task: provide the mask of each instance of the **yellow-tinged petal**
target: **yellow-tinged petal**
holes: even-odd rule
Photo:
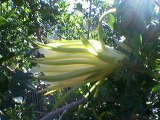
[[[45,61],[50,60],[55,60],[68,59],[79,58],[83,59],[81,58],[86,59],[96,59],[94,60],[99,59],[94,56],[95,55],[89,54],[84,54],[80,53],[72,54],[64,53],[66,54],[58,53],[60,54],[47,55],[48,57],[39,58],[35,58],[35,60],[47,60]],[[45,53],[44,55],[46,56]]]
[[[39,51],[42,55],[43,53],[45,57],[58,56],[59,54],[59,52],[53,51],[48,49],[40,48]]]
[[[89,64],[94,65],[99,61],[92,61],[85,59],[68,59],[70,60],[66,59],[68,60],[57,60],[51,61],[53,60],[47,61],[40,60],[42,61],[38,60],[31,60],[32,62],[44,64],[51,65],[63,65],[76,64]]]
[[[97,55],[97,51],[96,50],[88,40],[80,33],[79,33],[81,41],[82,41],[84,45],[87,49],[88,51],[95,55]]]
[[[39,64],[39,68],[37,65],[37,67],[33,67],[31,70],[31,72],[45,72],[43,73],[48,72],[61,72],[74,71],[82,69],[81,70],[88,68],[93,67],[95,66],[91,65],[86,64],[88,65],[84,64],[78,64],[74,65],[76,64],[72,65],[51,65],[53,66],[44,64]]]
[[[120,47],[128,52],[132,52],[134,50],[128,46],[122,42],[121,42],[118,40],[114,39],[115,43],[120,46]]]
[[[38,46],[42,48],[43,48],[54,51],[68,53],[87,53],[88,52],[87,49],[83,48],[62,48],[58,46],[56,47],[42,44],[38,43],[37,44]]]
[[[97,71],[99,71],[104,68],[102,66],[98,66],[96,67],[87,68],[83,70],[79,70],[71,72],[70,72],[63,74],[55,76],[38,76],[37,79],[43,80],[44,78],[44,80],[49,82],[54,81],[60,81],[69,79],[82,76],[85,75],[93,73]]]
[[[66,80],[54,82],[50,83],[52,84],[47,88],[42,90],[39,92],[48,91],[52,91],[49,93],[54,92],[57,90],[61,90],[60,89],[73,86],[82,84],[87,77],[91,75],[89,74],[87,75],[82,76],[74,78],[73,78]]]

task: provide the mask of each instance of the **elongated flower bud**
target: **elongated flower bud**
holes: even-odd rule
[[[47,45],[41,44],[37,45],[41,47],[39,51],[47,57],[41,58],[37,58],[31,61],[37,63],[38,63],[40,67],[36,67],[31,70],[34,72],[42,72],[46,75],[37,77],[37,79],[43,80],[51,83],[51,86],[45,90],[56,90],[61,89],[67,87],[74,86],[88,82],[102,80],[107,77],[106,76],[110,74],[115,70],[122,65],[122,60],[126,58],[126,55],[121,52],[114,49],[110,47],[105,45],[102,41],[103,40],[98,41],[94,40],[88,40],[80,33],[79,32],[80,38],[80,40],[64,40],[56,41],[52,40],[52,43],[46,44]]]

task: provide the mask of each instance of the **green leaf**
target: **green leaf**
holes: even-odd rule
[[[113,29],[114,28],[115,18],[112,14],[109,14],[108,17],[108,22],[109,26]]]
[[[8,78],[4,73],[0,72],[0,92],[3,93],[7,91],[9,82]]]
[[[156,61],[155,70],[160,71],[160,60],[158,58]]]
[[[1,2],[2,3],[7,1],[9,0],[0,0]]]
[[[156,93],[160,92],[160,84],[157,85],[152,88],[152,92],[155,93]]]
[[[4,26],[7,22],[7,21],[4,17],[0,16],[0,28],[3,24]]]
[[[11,10],[5,15],[6,20],[7,18],[8,20],[8,18],[13,16],[16,10],[16,8],[15,8]]]
[[[22,6],[24,2],[23,0],[11,0],[18,6]]]

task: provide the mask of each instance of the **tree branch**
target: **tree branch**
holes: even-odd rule
[[[90,36],[88,35],[90,35],[91,23],[91,14],[92,4],[92,0],[90,0],[90,3],[88,16],[88,27],[87,38],[88,40]]]
[[[39,120],[51,120],[58,116],[64,112],[66,112],[66,111],[79,105],[82,104],[86,103],[88,100],[85,98],[83,98],[77,101],[74,101],[74,102],[60,108],[56,110],[49,113]]]
[[[1,65],[0,64],[0,68],[5,70],[11,74],[12,74],[12,75],[16,72],[9,67],[10,66]]]

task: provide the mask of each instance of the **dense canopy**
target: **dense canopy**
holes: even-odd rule
[[[75,120],[138,120],[147,120],[160,119],[160,30],[160,2],[157,0],[79,0],[72,1],[68,0],[0,0],[0,91],[0,119],[5,120],[46,120],[59,119],[66,120],[70,119]]]

